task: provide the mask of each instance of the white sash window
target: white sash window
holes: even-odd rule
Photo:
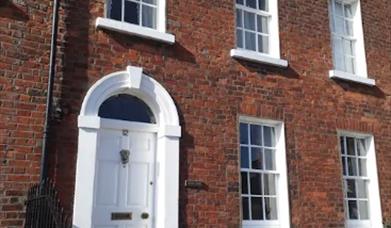
[[[341,156],[343,180],[344,194],[344,201],[346,224],[347,227],[361,228],[382,227],[380,200],[378,184],[376,162],[373,137],[365,135],[349,133],[340,133],[340,152]]]
[[[272,121],[261,121],[250,118],[241,118],[240,129],[240,153],[241,175],[241,190],[242,212],[242,227],[248,228],[251,227],[289,227],[289,208],[287,186],[285,148],[283,129],[283,124]]]

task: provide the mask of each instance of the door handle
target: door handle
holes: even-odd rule
[[[141,215],[141,218],[144,219],[148,219],[149,218],[149,214],[147,212],[143,212]]]

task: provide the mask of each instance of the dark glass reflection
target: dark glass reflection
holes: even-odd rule
[[[112,0],[109,8],[109,17],[112,19],[121,21],[121,13],[122,9],[121,4],[122,4],[122,0]]]
[[[113,96],[108,99],[100,106],[99,111],[99,116],[103,118],[122,120],[139,122],[150,123],[156,123],[155,119],[152,112],[148,106],[144,102],[138,98],[127,94],[122,94]]]
[[[127,1],[125,1],[125,15],[124,19],[126,23],[127,22],[134,24],[139,25],[139,17],[140,11],[139,6],[140,8],[139,4],[133,2]]]

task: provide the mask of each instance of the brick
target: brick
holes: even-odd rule
[[[387,168],[391,162],[391,31],[390,4],[383,0],[361,1],[368,70],[368,74],[377,80],[377,86],[373,88],[345,82],[336,82],[328,79],[328,71],[333,67],[327,1],[279,0],[281,56],[290,62],[287,70],[232,59],[228,53],[235,45],[235,21],[233,1],[223,0],[205,1],[167,0],[167,30],[176,36],[176,44],[171,46],[107,31],[97,31],[94,25],[95,18],[104,15],[104,0],[88,1],[70,0],[61,4],[55,97],[69,107],[70,112],[62,121],[54,122],[50,132],[50,174],[59,187],[63,204],[69,213],[72,207],[77,149],[77,118],[84,96],[92,84],[107,74],[124,70],[127,65],[140,66],[166,88],[172,96],[179,110],[183,134],[180,144],[180,227],[198,228],[209,227],[240,227],[239,161],[237,122],[238,114],[284,121],[286,129],[286,145],[292,227],[343,227],[344,221],[342,188],[338,149],[337,129],[372,133],[375,137],[384,221],[391,221],[391,170]],[[0,167],[0,227],[23,227],[24,201],[28,189],[39,177],[50,46],[51,1],[47,0],[25,1],[28,19],[0,16],[0,160],[7,159]],[[186,179],[204,180],[209,190],[199,192],[184,189],[183,184]]]

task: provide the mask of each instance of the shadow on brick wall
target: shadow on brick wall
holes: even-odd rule
[[[295,79],[299,79],[300,77],[299,73],[297,73],[290,65],[286,68],[276,67],[277,66],[272,66],[265,64],[255,63],[243,60],[236,60],[239,64],[246,68],[249,72],[258,73],[262,75],[271,75],[275,74],[280,75],[287,78]]]
[[[337,84],[346,91],[352,92],[354,93],[358,93],[371,96],[382,99],[386,99],[386,95],[379,87],[375,86],[369,86],[357,83],[352,82],[348,82],[341,80],[336,79],[335,82]]]
[[[28,13],[27,12],[27,8],[21,5],[16,4],[9,0],[1,0],[0,3],[0,18],[6,18],[15,20],[20,21],[28,21],[29,19]]]
[[[182,45],[178,42],[172,45],[168,44],[163,44],[163,43],[138,37],[121,34],[121,33],[104,30],[101,30],[108,36],[116,42],[123,48],[127,50],[136,50],[140,52],[147,53],[159,56],[163,56],[181,61],[195,64],[196,60],[192,52],[187,49]]]
[[[88,90],[88,66],[89,47],[90,9],[90,0],[70,0],[61,2],[59,26],[58,60],[55,89],[55,103],[60,107],[68,111],[61,120],[52,120],[52,128],[50,133],[49,172],[56,184],[63,206],[68,213],[72,213],[74,189],[77,149],[78,141],[77,143],[78,134],[77,119],[85,92]]]

